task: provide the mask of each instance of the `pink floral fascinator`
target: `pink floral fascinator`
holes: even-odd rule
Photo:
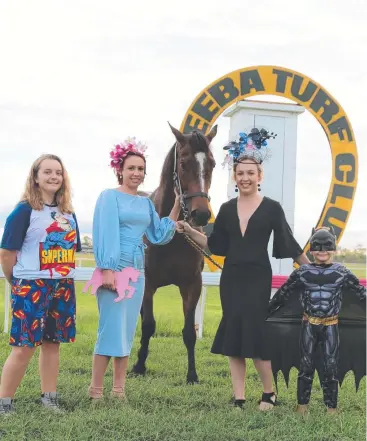
[[[133,153],[141,155],[145,158],[145,153],[147,146],[141,142],[137,141],[135,137],[129,137],[121,143],[115,145],[113,150],[111,150],[110,155],[111,159],[110,166],[115,169],[119,169],[124,160],[129,153]]]

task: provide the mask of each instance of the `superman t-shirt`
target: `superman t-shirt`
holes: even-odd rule
[[[31,279],[46,278],[73,278],[75,273],[75,252],[81,250],[79,232],[76,218],[74,214],[62,214],[57,207],[45,205],[41,211],[33,210],[27,202],[20,202],[7,218],[0,248],[17,251],[17,261],[13,271],[13,276],[17,278]]]

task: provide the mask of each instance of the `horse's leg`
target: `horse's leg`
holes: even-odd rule
[[[150,338],[154,335],[155,331],[156,324],[153,313],[153,297],[156,290],[157,289],[153,289],[146,284],[141,312],[142,325],[141,329],[141,333],[140,348],[138,352],[138,359],[132,370],[133,373],[141,375],[144,375],[146,371],[145,363],[148,356],[148,350]]]
[[[182,331],[184,343],[187,349],[188,356],[188,360],[187,383],[190,384],[198,383],[199,381],[196,370],[195,363],[195,346],[196,342],[195,319],[195,310],[200,296],[202,283],[199,277],[191,286],[180,287],[180,291],[183,301],[184,319],[184,327]]]

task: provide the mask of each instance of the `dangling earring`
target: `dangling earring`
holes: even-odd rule
[[[238,187],[236,183],[235,188],[235,192],[238,192]]]
[[[258,185],[258,191],[262,191],[261,190],[260,184],[256,184]]]

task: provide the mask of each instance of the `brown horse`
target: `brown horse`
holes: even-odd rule
[[[158,288],[172,284],[178,286],[182,297],[184,316],[183,339],[188,355],[188,362],[187,383],[193,383],[198,382],[195,364],[195,350],[196,336],[194,319],[196,307],[201,294],[202,282],[201,274],[204,263],[203,256],[188,243],[182,235],[176,234],[169,244],[162,246],[155,246],[149,245],[146,251],[145,272],[146,277],[143,303],[141,312],[142,322],[142,329],[141,344],[138,354],[138,359],[133,368],[133,374],[143,374],[147,371],[145,364],[148,354],[149,342],[155,331],[156,324],[153,313],[153,296]],[[188,134],[183,134],[178,130],[171,126],[172,131],[176,139],[176,143],[170,150],[165,160],[161,175],[160,185],[150,196],[160,217],[168,216],[174,203],[175,196],[174,191],[175,186],[181,197],[182,212],[179,219],[183,219],[183,212],[187,213],[187,218],[193,226],[199,227],[207,225],[210,218],[209,199],[208,193],[211,183],[212,173],[215,163],[210,147],[210,143],[217,133],[216,125],[206,137],[200,131],[194,131]]]

